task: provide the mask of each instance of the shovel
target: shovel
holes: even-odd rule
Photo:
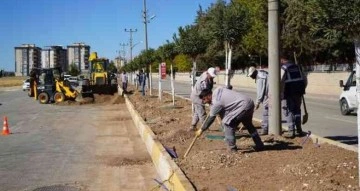
[[[184,157],[185,159],[193,146],[198,137],[198,136],[195,135],[194,139],[193,140],[190,145],[186,151],[184,155]],[[203,122],[201,126],[201,129],[203,127],[205,123],[209,116],[209,113]]]
[[[302,120],[302,124],[303,124],[307,123],[308,119],[308,113],[306,107],[306,105],[305,100],[303,95],[302,98],[304,109],[305,114],[303,116]],[[296,57],[296,53],[294,51],[294,60],[296,65],[298,65]],[[301,67],[299,67],[300,69],[301,71]]]
[[[303,105],[305,114],[303,115],[302,122],[303,126],[306,122],[307,124],[308,118],[308,113],[306,107],[306,105],[305,100],[303,95],[302,97]]]

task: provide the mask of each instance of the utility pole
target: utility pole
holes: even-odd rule
[[[125,52],[125,47],[129,45],[128,43],[120,43],[121,48],[122,46],[121,52],[123,53],[124,65],[125,63],[125,56],[126,50]],[[119,55],[119,60],[120,58],[120,53]]]
[[[282,126],[281,121],[281,112],[280,89],[280,71],[279,48],[279,0],[268,0],[268,43],[269,67],[269,124],[269,128],[270,134],[280,135]]]
[[[128,29],[130,30],[126,29],[125,28],[125,32],[129,32],[130,34],[130,42],[129,40],[130,46],[130,63],[132,60],[132,52],[133,44],[132,46],[133,40],[132,34],[135,32],[137,32],[137,29]]]
[[[154,18],[155,16],[156,15],[152,16],[149,20],[148,18],[146,4],[146,0],[143,0],[143,19],[145,20],[143,20],[145,32],[145,49],[147,52],[148,48],[148,42],[147,27],[147,23],[150,23],[150,20]],[[148,64],[149,70],[149,91],[150,97],[152,94],[152,78],[151,63],[145,63]]]

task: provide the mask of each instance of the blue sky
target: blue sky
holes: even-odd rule
[[[50,45],[62,45],[65,47],[75,42],[83,42],[91,46],[91,52],[96,51],[99,56],[112,59],[119,54],[116,52],[123,48],[119,44],[129,43],[130,33],[123,30],[128,29],[137,29],[137,32],[133,33],[133,44],[139,43],[133,49],[133,57],[137,55],[140,51],[145,49],[145,38],[145,33],[142,15],[143,5],[143,0],[2,0],[0,8],[1,13],[0,20],[1,27],[0,36],[0,69],[4,69],[7,71],[14,71],[14,47],[23,44],[34,44],[39,47],[43,48]],[[210,4],[216,2],[216,0],[146,0],[147,9],[149,17],[156,15],[148,24],[148,42],[149,48],[156,48],[164,43],[168,40],[172,41],[173,34],[177,32],[179,26],[183,26],[194,23],[196,12],[201,4],[204,10],[208,8]],[[126,47],[126,57],[130,58],[129,47]]]

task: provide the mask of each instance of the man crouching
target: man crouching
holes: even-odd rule
[[[236,152],[237,150],[235,135],[236,128],[241,122],[246,127],[255,144],[255,150],[262,150],[264,146],[262,141],[260,137],[252,123],[252,119],[254,110],[254,104],[253,100],[249,97],[245,95],[235,91],[228,89],[224,87],[218,87],[213,92],[207,88],[200,93],[199,97],[203,102],[211,105],[209,115],[204,122],[202,128],[196,131],[196,136],[200,136],[202,132],[208,129],[211,125],[215,119],[217,114],[219,114],[222,120],[222,125],[225,130],[225,139],[229,147],[230,151]]]

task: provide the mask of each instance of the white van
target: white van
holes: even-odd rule
[[[344,83],[341,79],[339,83],[343,90],[339,98],[340,108],[342,115],[348,115],[352,112],[357,111],[358,102],[356,96],[356,72],[355,70],[351,72],[345,84]]]

